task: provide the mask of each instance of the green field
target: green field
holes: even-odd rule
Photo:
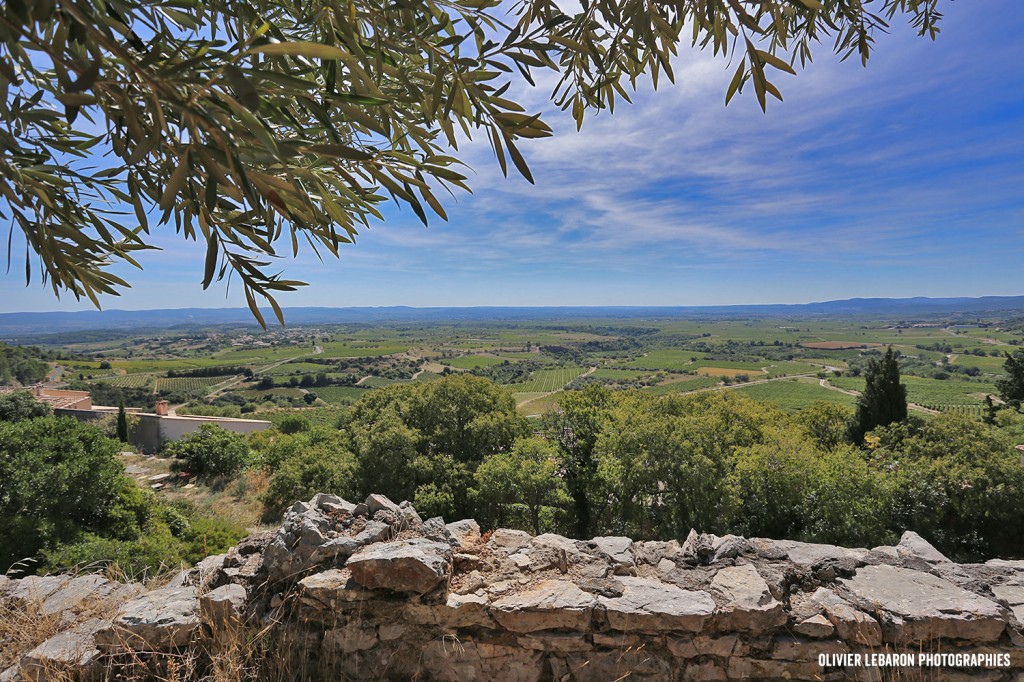
[[[1004,365],[1006,360],[1005,356],[995,357],[988,356],[982,357],[971,354],[958,354],[952,362],[957,365],[965,367],[978,367],[983,373],[990,374],[1003,374],[1004,370]]]
[[[462,369],[466,369],[483,368],[501,364],[507,360],[507,358],[483,355],[469,355],[459,357],[441,360],[441,364],[448,365],[455,368]]]
[[[158,392],[192,392],[207,391],[211,387],[232,378],[227,376],[217,376],[215,377],[188,377],[158,378],[155,382],[155,390]]]
[[[652,376],[654,372],[647,370],[635,370],[613,369],[600,368],[588,375],[600,379],[606,379],[618,381],[632,381],[637,380],[643,377]]]
[[[296,361],[294,362],[288,362],[268,370],[259,372],[261,374],[272,376],[282,376],[295,375],[325,373],[335,368],[331,365],[326,365],[315,363]]]
[[[520,403],[518,410],[522,413],[528,415],[539,415],[555,411],[559,409],[559,401],[564,392],[556,392],[548,394],[536,394],[536,397],[524,403],[520,400],[516,401]]]
[[[904,376],[900,379],[907,387],[907,397],[909,402],[929,407],[936,406],[963,405],[975,405],[984,403],[984,395],[990,393],[998,393],[994,385],[987,382],[948,380],[940,380],[911,376]],[[829,379],[830,383],[838,387],[850,390],[863,391],[865,380],[861,377],[840,377]]]
[[[658,349],[648,352],[645,356],[623,364],[622,367],[634,367],[640,369],[663,370],[681,370],[694,368],[694,360],[699,361],[705,357],[705,353],[683,350]]]
[[[153,375],[147,374],[127,374],[129,375],[116,376],[109,379],[108,383],[112,386],[119,388],[148,388],[152,387],[154,379]]]
[[[328,386],[311,389],[319,398],[325,402],[335,404],[347,404],[355,401],[367,394],[368,389],[351,386]]]
[[[352,358],[382,356],[391,355],[408,351],[409,347],[405,345],[391,344],[368,344],[337,342],[330,342],[323,345],[323,352],[321,357],[328,358]]]
[[[703,376],[693,376],[681,381],[676,381],[645,387],[642,390],[646,392],[658,395],[674,393],[688,392],[717,386],[720,382],[720,378]]]
[[[852,408],[856,402],[856,397],[836,391],[821,387],[816,380],[810,381],[795,379],[785,379],[733,389],[752,399],[771,402],[788,411],[796,411],[818,401],[824,401],[846,405]]]
[[[777,363],[767,368],[769,378],[773,378],[801,374],[815,374],[825,369],[819,365],[813,365],[809,363],[790,361]]]
[[[558,390],[585,372],[584,368],[573,366],[553,369],[539,370],[532,373],[529,381],[516,384],[509,384],[508,388],[515,393],[544,393]]]

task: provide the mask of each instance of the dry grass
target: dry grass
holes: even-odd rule
[[[62,624],[62,614],[43,614],[41,607],[41,600],[34,600],[22,607],[10,604],[0,604],[0,670],[5,670],[16,663],[23,655],[63,629]]]

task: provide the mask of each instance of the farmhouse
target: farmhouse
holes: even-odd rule
[[[158,451],[165,442],[177,440],[190,433],[197,432],[202,424],[212,423],[226,430],[244,434],[265,430],[271,426],[270,421],[219,417],[171,415],[167,400],[157,401],[154,412],[143,412],[136,408],[125,409],[137,418],[137,424],[132,430],[130,437],[132,444],[147,454]],[[90,393],[83,391],[72,391],[35,386],[34,391],[35,399],[47,402],[52,406],[55,414],[73,417],[82,421],[90,421],[117,414],[118,407],[93,405]]]

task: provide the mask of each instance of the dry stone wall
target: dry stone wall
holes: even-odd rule
[[[334,679],[530,680],[740,680],[951,679],[1024,680],[1024,562],[995,560],[975,565],[954,564],[918,535],[908,531],[897,546],[856,549],[779,540],[691,534],[681,542],[636,542],[620,536],[577,540],[502,529],[482,536],[475,521],[422,520],[411,505],[374,495],[358,505],[323,493],[291,507],[278,531],[249,537],[226,554],[207,559],[166,587],[130,598],[111,620],[79,625],[28,653],[2,680],[31,679],[47,655],[72,668],[91,673],[124,658],[154,657],[213,642],[225,633],[247,628],[272,633],[283,664],[318,670]],[[0,583],[0,600],[25,599],[35,578]],[[871,667],[870,663],[911,663],[901,668]]]

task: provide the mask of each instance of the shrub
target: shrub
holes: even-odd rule
[[[7,422],[12,422],[41,417],[49,416],[52,412],[49,404],[35,399],[31,392],[24,390],[20,390],[0,395],[0,421]]]
[[[129,539],[135,538],[150,516],[150,503],[135,483],[124,475],[124,467],[117,458],[119,443],[104,436],[94,427],[69,418],[45,417],[21,422],[0,424],[0,573],[21,559],[37,557],[41,550],[51,549],[62,543],[75,542],[88,533],[100,538]]]
[[[214,424],[203,424],[198,431],[187,435],[182,439],[167,444],[164,448],[165,455],[181,460],[185,468],[194,474],[209,476],[230,476],[240,471],[248,464],[250,453],[246,439],[242,435],[227,431]]]
[[[318,492],[325,492],[344,496],[353,494],[352,484],[356,458],[350,453],[325,442],[299,450],[299,454],[283,461],[280,467],[272,477],[268,489],[263,498],[265,520],[276,520],[285,508],[297,500],[308,499]]]
[[[292,434],[309,431],[310,427],[309,421],[303,415],[289,415],[282,420],[278,425],[278,429],[285,434]]]

